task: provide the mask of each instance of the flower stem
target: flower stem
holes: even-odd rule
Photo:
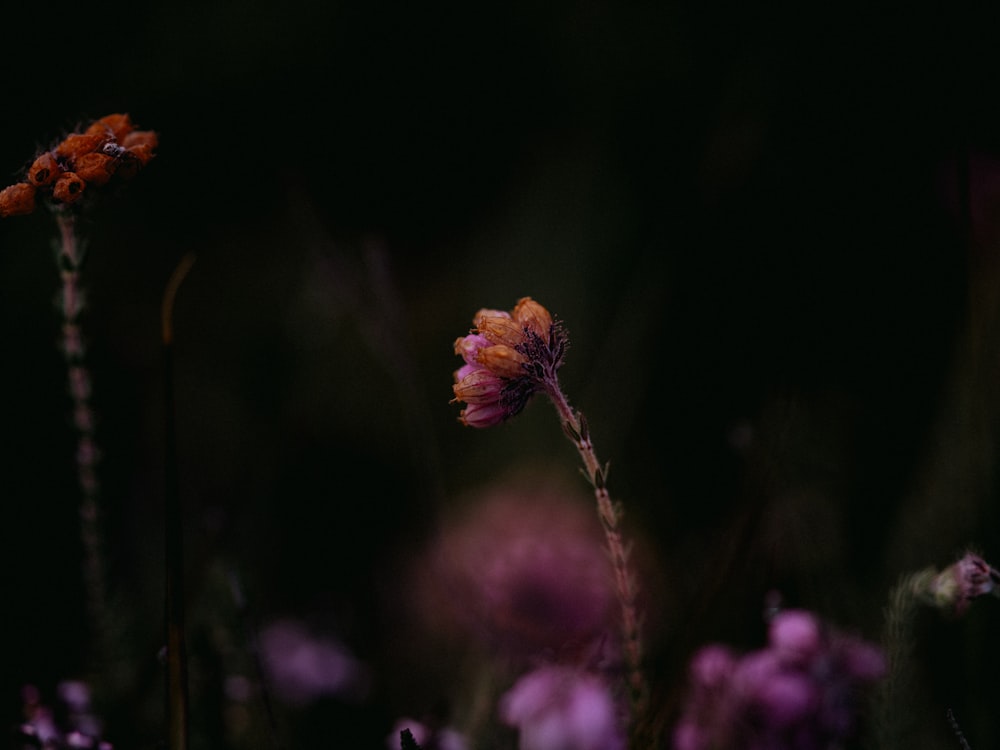
[[[621,530],[622,509],[620,504],[613,503],[606,487],[607,466],[603,467],[597,458],[584,416],[570,406],[556,379],[551,377],[545,379],[545,390],[560,416],[565,434],[574,444],[584,464],[586,475],[593,487],[599,516],[605,533],[606,542],[612,565],[616,589],[621,609],[622,644],[632,715],[633,733],[645,710],[648,697],[648,689],[642,669],[642,649],[639,619],[637,609],[637,585],[629,565],[629,550],[623,541]]]
[[[187,255],[180,262],[168,283],[163,299],[161,311],[164,377],[165,471],[165,619],[167,646],[167,698],[168,750],[187,750],[189,739],[189,700],[183,590],[183,526],[178,480],[173,375],[173,334],[172,317],[174,301],[178,288],[194,262],[194,255]]]
[[[105,652],[109,647],[110,617],[105,580],[106,565],[100,519],[99,497],[100,487],[96,471],[100,456],[95,435],[95,417],[91,404],[91,376],[86,361],[86,352],[79,321],[84,305],[80,276],[84,255],[73,214],[67,211],[57,211],[56,216],[59,232],[57,259],[62,284],[58,304],[62,315],[60,345],[66,362],[68,387],[72,403],[73,422],[78,433],[75,460],[80,491],[80,530],[84,557],[83,576],[87,594],[87,605],[96,636]],[[98,658],[102,663],[110,654],[104,653]]]

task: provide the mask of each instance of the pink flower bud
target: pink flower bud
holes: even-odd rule
[[[491,403],[471,404],[460,412],[459,418],[463,425],[472,427],[481,428],[493,426],[502,422],[506,418],[505,409],[497,402]]]

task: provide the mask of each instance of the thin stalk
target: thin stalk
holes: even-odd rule
[[[194,261],[193,254],[184,257],[173,273],[165,292],[161,309],[164,377],[165,474],[165,612],[167,651],[167,717],[169,750],[187,750],[189,738],[189,698],[184,614],[183,571],[182,512],[178,487],[178,477],[173,372],[173,339],[172,316],[174,300],[179,287]]]
[[[55,215],[59,230],[57,258],[61,281],[59,300],[61,319],[60,347],[66,363],[68,389],[72,404],[72,416],[77,435],[75,458],[77,480],[80,491],[80,531],[84,558],[83,571],[88,610],[101,653],[97,660],[104,663],[110,655],[110,613],[105,575],[106,570],[100,514],[100,487],[96,470],[101,456],[95,434],[95,416],[91,405],[92,379],[86,360],[86,350],[80,326],[80,316],[85,306],[80,277],[85,254],[77,231],[75,215],[67,211],[57,211]]]
[[[621,633],[627,683],[632,711],[633,733],[643,717],[648,699],[648,687],[642,669],[642,646],[637,604],[637,584],[630,570],[629,549],[624,542],[621,530],[622,508],[611,500],[606,484],[607,468],[602,466],[596,455],[585,417],[570,406],[556,379],[546,379],[545,390],[560,416],[565,433],[575,445],[584,465],[586,475],[593,487],[599,517],[602,523],[613,571],[616,589],[621,609]]]

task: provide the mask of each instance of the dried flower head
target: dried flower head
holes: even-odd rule
[[[126,180],[133,176],[154,157],[159,138],[155,132],[136,130],[127,114],[112,114],[96,120],[81,133],[72,133],[51,149],[39,155],[29,167],[24,180],[0,191],[0,217],[30,214],[34,210],[36,196],[41,196],[57,207],[75,204],[94,190],[110,183],[113,179]]]
[[[493,426],[521,412],[534,392],[556,388],[556,374],[563,361],[568,342],[564,329],[543,306],[528,297],[523,297],[510,312],[482,308],[473,318],[474,327],[470,334],[455,341],[455,353],[463,358],[466,364],[454,372],[453,401],[467,404],[458,417],[466,426],[479,427]]]

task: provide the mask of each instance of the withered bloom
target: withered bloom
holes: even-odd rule
[[[53,148],[40,154],[29,167],[24,181],[0,190],[0,217],[30,214],[34,210],[36,196],[44,198],[56,206],[70,205],[78,202],[94,189],[103,187],[113,180],[128,180],[154,157],[159,138],[154,131],[136,131],[127,114],[112,114],[96,120],[83,133],[71,133]]]
[[[474,328],[470,334],[455,341],[455,353],[463,357],[465,364],[454,373],[453,400],[467,404],[458,417],[466,426],[487,427],[497,424],[521,412],[534,392],[557,388],[556,374],[563,361],[568,342],[564,329],[543,306],[528,297],[521,298],[511,312],[482,309],[473,317]]]

